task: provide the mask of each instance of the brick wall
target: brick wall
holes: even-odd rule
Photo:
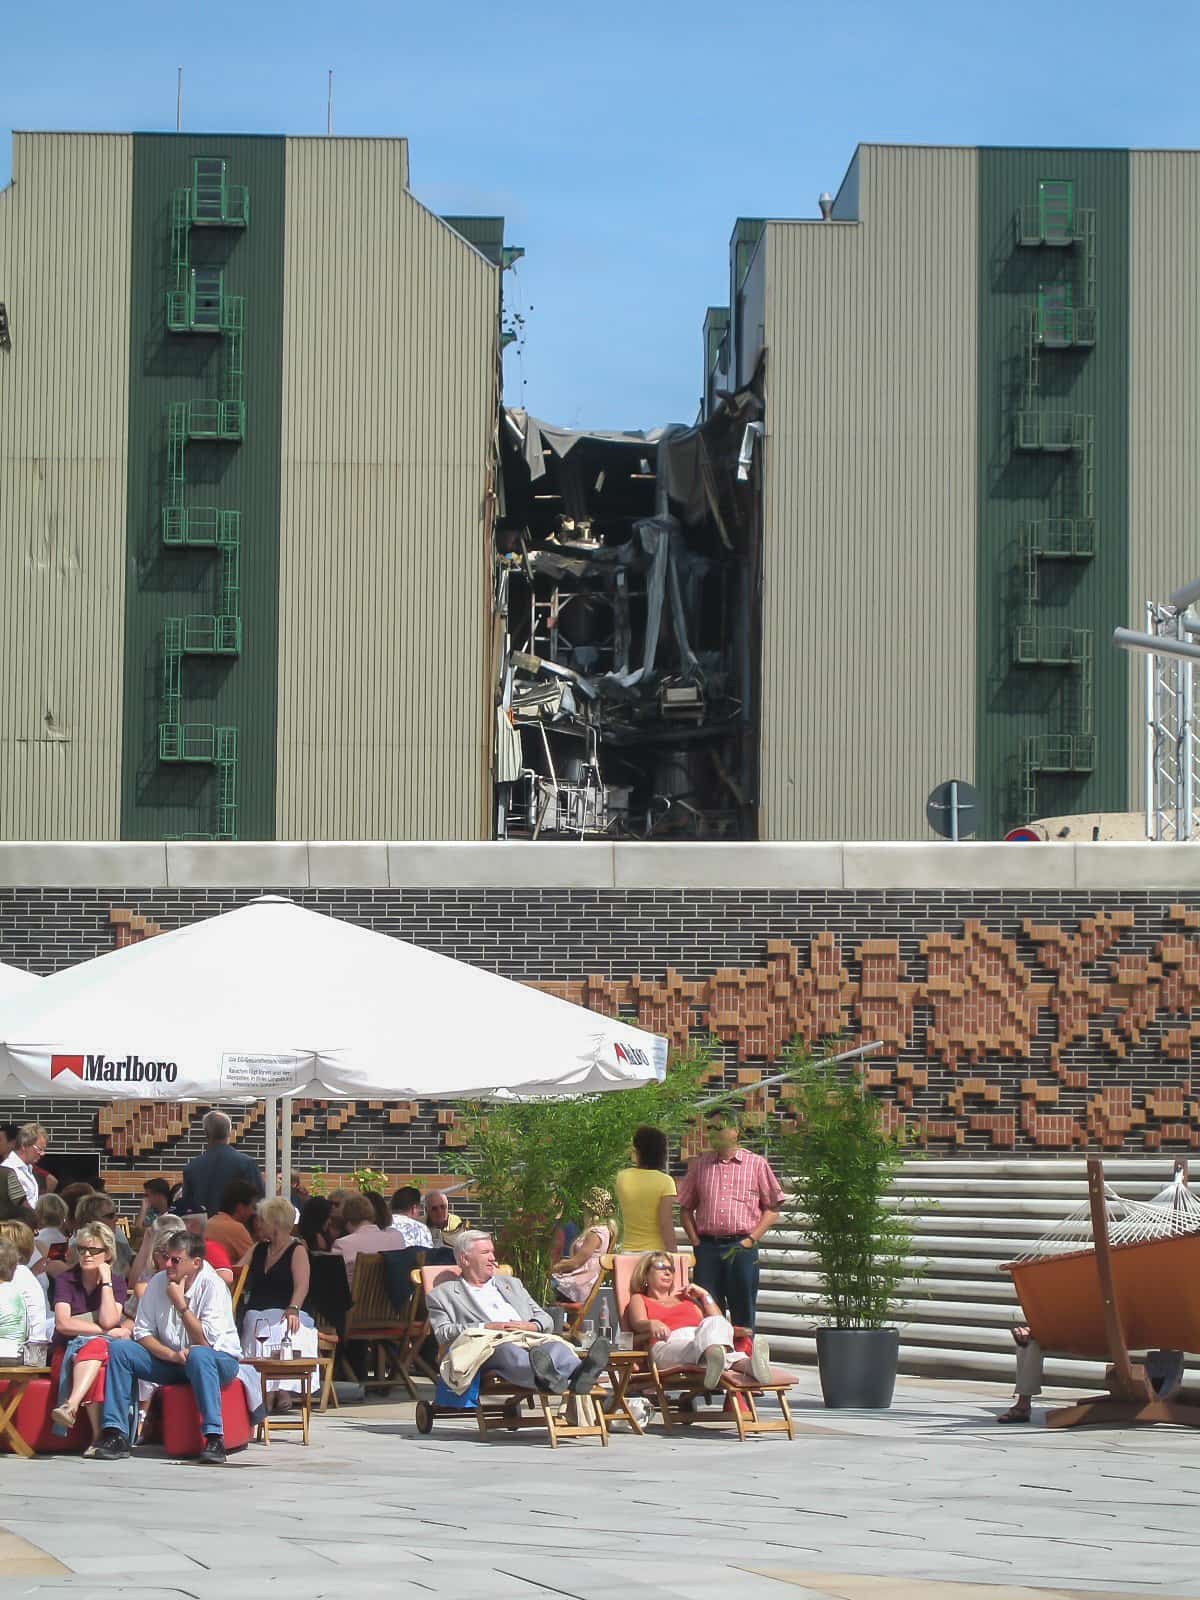
[[[789,1037],[878,1038],[887,1047],[869,1063],[869,1087],[933,1150],[1034,1154],[1084,1148],[1136,1151],[1200,1149],[1200,1078],[1191,1065],[1200,1033],[1200,896],[1132,890],[534,889],[291,889],[292,899],[608,1011],[620,1011],[679,1041],[689,1030],[711,1030],[721,1040],[720,1077],[732,1086],[764,1075]],[[45,975],[135,937],[208,916],[255,898],[257,889],[0,887],[0,959]],[[297,1171],[371,1164],[393,1175],[452,1173],[461,1127],[453,1107],[299,1103],[294,1114]],[[136,1190],[139,1172],[175,1172],[200,1148],[198,1107],[116,1108],[33,1101],[0,1103],[4,1116],[37,1115],[60,1147],[99,1148],[114,1190]],[[262,1159],[261,1115],[231,1106],[245,1148]],[[750,1100],[751,1114],[787,1113],[787,1087]]]

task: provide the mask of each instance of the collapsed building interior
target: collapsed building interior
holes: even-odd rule
[[[752,387],[732,396],[701,426],[632,434],[573,431],[549,426],[521,411],[505,411],[501,424],[501,501],[495,536],[495,834],[499,838],[753,839],[756,835],[760,549],[759,474],[762,405]]]

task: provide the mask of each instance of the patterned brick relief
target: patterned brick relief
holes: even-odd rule
[[[762,892],[641,896],[569,891],[534,893],[514,926],[511,896],[447,892],[419,897],[330,891],[299,899],[469,959],[606,1014],[625,1016],[679,1044],[707,1032],[720,1043],[710,1081],[752,1090],[795,1037],[816,1048],[825,1039],[882,1041],[883,1049],[858,1067],[891,1123],[930,1147],[991,1151],[1200,1149],[1200,1073],[1190,1071],[1200,1040],[1200,908],[1153,896],[957,895],[800,895]],[[434,1172],[465,1139],[463,1114],[446,1105],[296,1101],[291,1115],[298,1168],[372,1166]],[[201,1107],[125,1105],[86,1114],[114,1168],[176,1168],[198,1147]],[[118,949],[222,908],[240,897],[201,902],[80,891]],[[747,1094],[748,1120],[790,1119],[787,1084]],[[63,961],[94,953],[104,942],[85,948],[71,901],[71,916],[59,938]],[[258,1108],[233,1108],[250,1148],[264,1137]],[[59,1103],[45,1113],[79,1128],[82,1111]],[[0,954],[21,957],[9,924],[0,920]],[[52,929],[53,912],[36,904],[37,928]]]

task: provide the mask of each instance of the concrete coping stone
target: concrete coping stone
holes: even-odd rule
[[[1050,844],[818,842],[776,843],[349,842],[180,843],[76,842],[0,842],[0,887],[163,888],[562,889],[669,890],[1020,891],[1140,891],[1194,893],[1200,890],[1200,845],[1144,842],[1087,842]]]

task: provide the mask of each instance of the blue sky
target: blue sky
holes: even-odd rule
[[[184,127],[197,131],[323,133],[326,68],[335,68],[335,133],[409,137],[413,193],[438,212],[504,212],[509,240],[528,250],[506,292],[528,320],[524,350],[507,358],[506,397],[562,424],[640,428],[694,417],[701,384],[701,325],[706,305],[727,299],[727,241],[737,215],[813,216],[821,189],[835,190],[857,142],[1197,146],[1198,14],[1194,5],[1043,4],[772,0],[743,5],[613,0],[596,7],[485,4],[475,0],[420,7],[364,0],[318,5],[312,0],[213,0],[201,10],[128,0],[105,6],[68,1],[11,8],[5,22],[3,111],[12,128],[170,131],[175,125],[175,66],[185,66]],[[8,138],[0,152],[0,183],[10,176]]]

